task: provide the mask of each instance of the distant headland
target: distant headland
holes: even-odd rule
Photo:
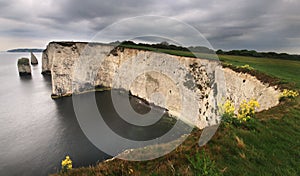
[[[43,52],[44,49],[32,48],[20,48],[18,49],[12,49],[6,51],[8,52]]]

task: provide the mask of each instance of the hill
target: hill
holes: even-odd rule
[[[8,52],[43,52],[44,49],[30,48],[20,48],[18,49],[12,49],[6,51]]]

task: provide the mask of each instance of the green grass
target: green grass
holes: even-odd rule
[[[193,175],[201,165],[203,161],[199,158],[199,154],[204,148],[209,160],[213,161],[220,174],[227,175],[296,175],[300,175],[300,96],[293,100],[287,100],[279,105],[268,110],[256,114],[256,119],[246,127],[222,126],[217,132],[211,141],[203,148],[198,147],[198,141],[201,131],[195,128],[192,133],[182,145],[169,154],[160,158],[151,161],[135,162],[124,161],[118,159],[104,163],[100,163],[93,167],[78,168],[65,175]],[[268,75],[278,77],[283,82],[291,82],[295,84],[290,89],[300,90],[300,61],[295,61],[266,58],[260,58],[237,56],[219,55],[220,59],[224,62],[239,66],[247,64]],[[169,54],[184,55],[189,53],[181,51],[164,51]],[[193,160],[186,156],[195,157]],[[128,172],[132,169],[133,173]]]
[[[122,44],[124,45],[119,45],[126,48],[130,48],[143,50],[152,51],[156,52],[169,54],[178,56],[191,57],[195,58],[194,57],[210,59],[218,59],[217,56],[217,55],[201,53],[198,53],[194,52],[194,53],[187,51],[172,50],[168,49],[164,49],[148,47],[144,46],[130,45],[126,45]]]
[[[217,170],[215,166],[215,162],[211,160],[209,156],[208,157],[204,150],[203,149],[202,154],[199,153],[199,152],[192,156],[187,155],[187,157],[192,167],[194,175],[201,176],[216,176],[220,175],[219,171]]]
[[[239,128],[235,128],[223,129],[218,132],[222,137],[213,140],[208,144],[213,156],[217,162],[216,163],[219,168],[225,169],[224,175],[300,175],[300,99],[299,97],[294,100],[289,101],[271,109],[257,114],[257,118],[254,123],[255,130],[247,130]],[[268,75],[277,77],[283,82],[289,82],[295,85],[289,89],[296,89],[300,90],[300,62],[287,60],[267,58],[260,58],[240,56],[219,55],[220,60],[226,63],[232,64],[236,66],[241,66],[247,64]],[[236,145],[235,135],[244,140],[245,148],[238,148]],[[218,151],[212,149],[217,147]]]
[[[220,60],[226,63],[229,63],[237,66],[241,66],[247,64],[254,68],[271,76],[279,77],[282,81],[287,82],[293,82],[298,89],[300,88],[300,77],[299,79],[300,71],[300,61],[295,61],[278,59],[266,58],[259,58],[251,57],[239,56],[219,55]]]
[[[257,119],[251,124],[252,128],[248,129],[232,127],[223,128],[219,129],[217,136],[208,144],[208,147],[215,160],[218,167],[225,169],[224,175],[300,175],[300,110],[299,104],[300,100],[298,97],[298,100],[287,102],[283,105],[273,108],[269,111],[265,111],[261,113],[257,114]],[[238,147],[238,143],[235,138],[237,136],[244,141],[245,147]]]

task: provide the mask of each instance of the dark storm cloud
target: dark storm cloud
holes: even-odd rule
[[[164,1],[154,0],[150,1],[142,0],[117,0],[107,1],[93,0],[82,1],[78,0],[46,1],[36,1],[15,0],[11,1],[0,1],[0,20],[1,24],[0,29],[0,37],[12,37],[16,36],[26,38],[40,38],[42,42],[46,43],[50,40],[54,39],[61,40],[89,40],[98,32],[108,26],[120,20],[137,16],[152,15],[165,16],[180,20],[194,27],[204,35],[211,43],[214,48],[231,49],[241,49],[272,50],[294,52],[300,53],[299,49],[300,33],[300,14],[298,9],[300,2],[296,0],[255,0],[251,1],[241,0],[197,0],[192,1],[182,0],[168,0]],[[141,30],[145,33],[153,31],[150,25],[156,25],[157,30],[168,24],[159,24],[152,21],[141,21],[137,24],[145,27],[133,27],[131,31],[123,26],[118,27],[123,29],[123,33],[130,32],[132,33],[137,32],[132,30]],[[169,29],[169,33],[174,35],[174,38],[182,40],[176,31],[180,30],[183,28],[170,23]],[[186,45],[198,45],[191,40],[192,36],[187,38]]]

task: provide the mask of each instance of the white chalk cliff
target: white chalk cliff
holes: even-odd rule
[[[100,86],[128,90],[133,95],[137,96],[164,108],[168,109],[170,114],[189,121],[201,129],[207,126],[218,123],[217,108],[222,101],[219,100],[229,98],[234,102],[236,107],[244,100],[256,99],[261,105],[258,111],[265,110],[278,104],[279,91],[263,83],[251,75],[235,72],[227,68],[224,69],[217,61],[212,60],[184,57],[133,49],[124,48],[101,44],[89,44],[82,42],[51,42],[43,53],[42,60],[42,72],[45,74],[51,74],[52,80],[52,94],[58,97],[82,92],[88,90],[93,90],[96,86]]]

